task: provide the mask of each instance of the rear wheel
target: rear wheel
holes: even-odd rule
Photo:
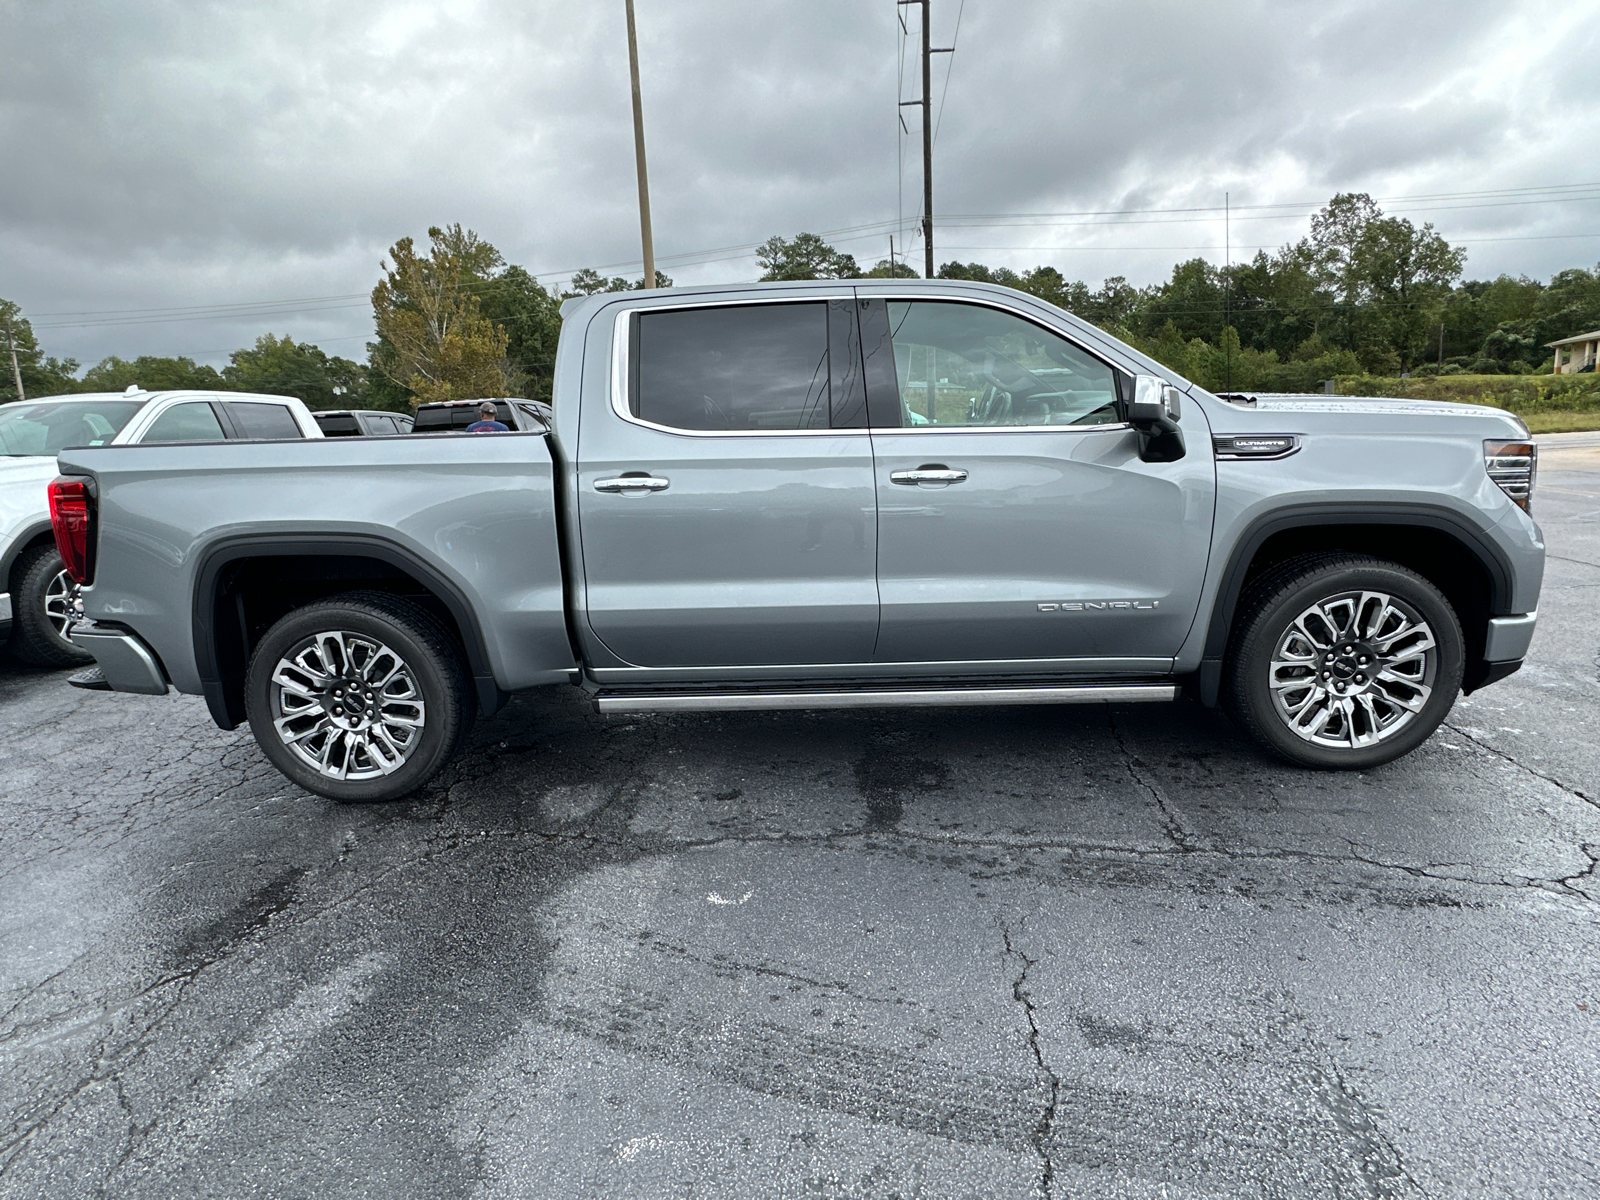
[[[60,554],[53,545],[36,547],[20,557],[13,577],[19,581],[13,600],[12,652],[22,661],[40,667],[70,667],[94,662],[94,657],[70,641],[70,631],[83,618],[78,586],[67,572]]]
[[[342,802],[381,801],[400,797],[418,789],[448,761],[463,740],[475,713],[474,693],[458,647],[440,623],[418,606],[382,593],[352,593],[299,608],[277,621],[252,654],[246,682],[246,710],[257,743],[277,768],[304,789]]]
[[[1286,563],[1257,583],[1243,607],[1228,666],[1225,696],[1230,711],[1253,736],[1294,762],[1322,768],[1358,769],[1379,765],[1403,756],[1431,735],[1451,709],[1460,691],[1465,649],[1459,621],[1445,597],[1428,580],[1399,565],[1367,556],[1335,554],[1309,556]]]

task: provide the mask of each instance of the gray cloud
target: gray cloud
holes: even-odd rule
[[[0,148],[9,178],[0,195],[0,291],[34,315],[47,351],[93,361],[108,353],[189,353],[216,362],[270,328],[358,357],[371,322],[362,299],[394,239],[459,219],[537,273],[600,265],[637,271],[637,232],[621,0],[574,4],[481,0],[452,4],[238,0],[219,4],[148,0],[57,5],[0,1]],[[1396,197],[1590,181],[1600,106],[1600,28],[1584,5],[1457,0],[1447,11],[1422,0],[1087,3],[967,0],[936,149],[936,215],[1152,208],[1319,201],[1339,189]],[[800,231],[842,229],[896,218],[897,25],[892,0],[724,4],[637,0],[658,251],[679,281],[754,277],[750,256],[679,265],[673,257]],[[1221,258],[1221,220],[1165,217],[996,228],[941,226],[938,255],[1026,266],[1045,261],[1092,281],[1114,273],[1149,283],[1192,252]],[[1525,272],[1537,276],[1600,258],[1600,220],[1600,201],[1489,206],[1458,201],[1389,205],[1469,245],[1469,273]],[[142,324],[95,324],[47,314],[345,296],[309,312]],[[1304,212],[1282,220],[1243,206],[1232,228],[1235,246],[1276,245],[1304,233]],[[916,136],[903,144],[906,231],[921,193]],[[836,242],[868,263],[887,253],[887,229]],[[960,0],[934,0],[935,44],[948,44]],[[917,95],[914,60],[901,94]]]

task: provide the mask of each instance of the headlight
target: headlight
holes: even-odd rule
[[[1485,440],[1483,444],[1485,468],[1491,480],[1505,492],[1515,503],[1526,511],[1531,511],[1531,501],[1536,477],[1537,445],[1531,441],[1507,441]]]

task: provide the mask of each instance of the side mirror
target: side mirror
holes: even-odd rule
[[[1139,434],[1141,460],[1148,462],[1166,462],[1175,461],[1185,456],[1186,449],[1179,423],[1181,415],[1181,394],[1178,389],[1152,375],[1135,375],[1133,382],[1133,396],[1126,406],[1127,421]]]

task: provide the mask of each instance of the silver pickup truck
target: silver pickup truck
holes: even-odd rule
[[[601,295],[567,302],[558,353],[552,429],[498,434],[85,448],[63,452],[51,499],[56,534],[90,619],[73,632],[116,691],[202,693],[220,727],[249,722],[264,754],[297,785],[337,800],[381,800],[414,791],[458,750],[473,720],[522,690],[561,683],[584,688],[601,712],[1154,701],[1222,703],[1265,745],[1299,764],[1366,768],[1406,754],[1434,731],[1458,697],[1516,671],[1532,636],[1545,552],[1530,510],[1536,450],[1518,419],[1494,408],[1387,400],[1216,398],[1074,316],[1010,289],[963,282],[893,280],[692,288]]]

